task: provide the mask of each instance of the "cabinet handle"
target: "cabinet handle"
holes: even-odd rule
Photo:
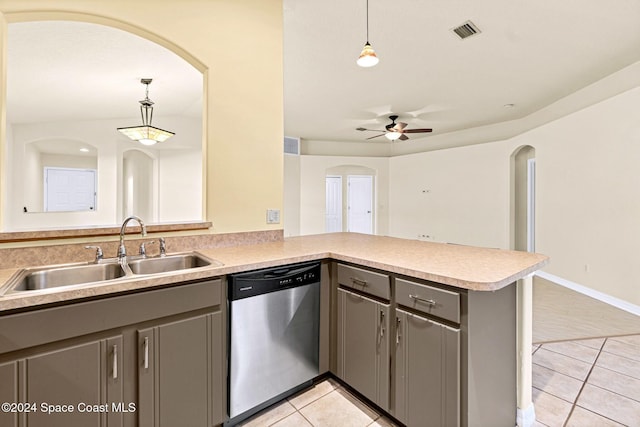
[[[419,297],[420,296],[410,294],[408,298],[412,299],[429,304],[429,305],[434,306],[436,305],[436,301],[432,299],[426,299]]]
[[[117,379],[118,377],[118,349],[117,345],[113,345],[113,358],[112,375],[113,379]]]
[[[401,322],[400,318],[396,317],[396,344],[399,345],[400,343],[400,330]]]
[[[384,319],[385,315],[383,311],[381,309],[380,314],[380,337],[383,338],[385,330],[384,329]]]
[[[143,349],[143,359],[144,369],[148,369],[149,365],[149,338],[145,336],[144,340]]]
[[[368,286],[368,285],[367,281],[353,277],[350,277],[350,279],[354,285],[364,286]]]

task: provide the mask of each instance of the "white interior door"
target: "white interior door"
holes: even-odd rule
[[[326,203],[325,226],[325,232],[342,232],[342,176],[326,176]]]
[[[44,171],[44,207],[46,212],[61,211],[84,211],[96,209],[96,170],[67,168],[58,168],[46,167]]]
[[[373,234],[373,176],[367,175],[350,175],[347,177],[348,189],[347,195],[348,201],[348,231],[369,234]]]

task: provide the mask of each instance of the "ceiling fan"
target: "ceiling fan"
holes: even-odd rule
[[[385,130],[378,130],[368,129],[360,127],[356,128],[356,130],[361,131],[369,131],[380,132],[380,134],[365,139],[373,139],[379,137],[383,135],[388,139],[392,141],[399,139],[402,140],[406,140],[410,138],[405,134],[412,133],[423,133],[432,132],[432,129],[428,128],[414,129],[405,129],[408,125],[402,122],[395,123],[399,116],[395,115],[392,115],[388,118],[393,122],[385,126]]]

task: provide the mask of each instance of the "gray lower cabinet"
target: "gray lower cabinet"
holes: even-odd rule
[[[338,292],[337,339],[337,376],[359,392],[385,410],[389,410],[389,324],[390,306],[380,302],[340,288]]]
[[[196,283],[188,283],[161,289],[0,316],[0,401],[15,404],[15,412],[0,412],[0,426],[41,427],[210,427],[225,422],[226,390],[224,357],[226,349],[224,290],[220,278]]]
[[[214,425],[214,420],[219,420],[223,417],[222,396],[215,396],[210,392],[214,389],[213,378],[222,378],[222,354],[216,351],[222,341],[222,315],[218,312],[163,324],[150,328],[137,330],[138,352],[138,419],[140,427],[204,427]]]
[[[23,360],[26,376],[24,399],[18,400],[38,405],[37,410],[26,412],[27,426],[32,427],[63,427],[81,424],[88,427],[95,426],[122,426],[122,414],[104,411],[100,406],[110,402],[122,402],[122,335],[93,341],[82,344],[75,345],[28,357]]]
[[[460,344],[459,339],[460,331],[428,319],[400,309],[395,309],[395,379],[394,407],[391,413],[405,425],[414,427],[451,427],[460,425],[459,389],[460,379]]]

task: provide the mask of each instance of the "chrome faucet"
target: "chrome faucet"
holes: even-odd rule
[[[141,228],[141,234],[144,238],[147,234],[146,227],[142,219],[137,216],[133,215],[126,218],[123,222],[120,232],[120,238],[118,252],[117,257],[121,260],[126,258],[126,248],[124,242],[124,236],[127,224],[131,220],[136,220],[139,224]]]

